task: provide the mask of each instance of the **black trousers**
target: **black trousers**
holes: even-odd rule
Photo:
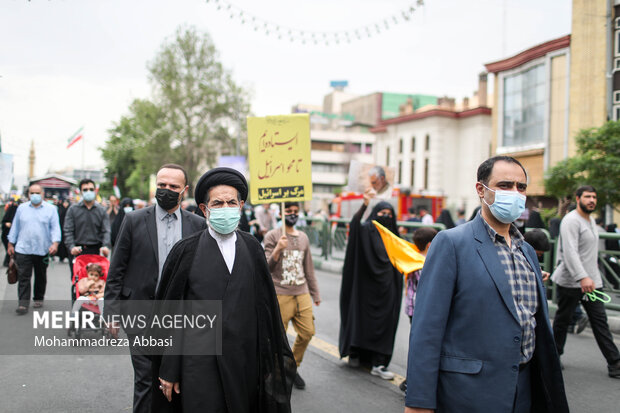
[[[128,334],[132,364],[134,371],[134,386],[133,409],[133,413],[150,413],[151,411],[152,370],[151,359],[142,353],[140,348],[132,346],[136,335]]]
[[[584,295],[580,288],[568,288],[557,286],[558,298],[558,308],[554,319],[553,328],[554,337],[558,353],[562,355],[566,341],[567,329],[570,323],[574,311],[577,305],[581,302],[586,312],[598,346],[608,364],[613,364],[620,360],[620,354],[614,342],[608,326],[604,304],[600,301],[592,301],[583,299]]]
[[[48,264],[45,260],[46,256],[22,254],[16,252],[15,255],[18,268],[18,298],[20,306],[28,307],[30,302],[31,288],[31,279],[34,268],[34,292],[33,299],[36,301],[43,301],[45,295],[47,280],[46,272]]]

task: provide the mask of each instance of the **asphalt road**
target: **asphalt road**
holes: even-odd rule
[[[0,412],[131,412],[133,373],[128,355],[101,356],[84,354],[71,356],[46,355],[42,356],[25,356],[5,355],[0,347],[0,385],[4,392]],[[307,384],[306,391],[293,390],[292,402],[293,412],[316,413],[350,411],[365,413],[403,411],[403,395],[396,383],[371,376],[367,371],[349,368],[337,355],[337,344],[339,324],[338,300],[340,283],[340,275],[317,271],[323,302],[315,311],[317,334],[308,350],[300,371]],[[608,378],[605,363],[590,332],[586,330],[582,335],[569,337],[563,362],[565,366],[565,380],[572,412],[618,412],[618,396],[620,381]],[[48,272],[47,300],[69,299],[70,287],[67,264],[53,263]],[[1,335],[15,333],[20,328],[28,328],[32,320],[31,315],[19,317],[13,314],[16,295],[16,286],[7,286],[4,275],[0,284],[0,297],[4,297],[0,313],[18,318]],[[405,376],[409,325],[408,317],[402,316],[400,322],[393,359],[390,369],[401,376]],[[616,342],[620,344],[620,337],[616,337]]]

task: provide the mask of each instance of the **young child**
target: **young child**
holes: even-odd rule
[[[421,274],[421,269],[408,274],[406,286],[405,313],[409,316],[411,324],[414,310],[417,287]],[[429,227],[423,227],[418,229],[414,232],[413,239],[415,246],[423,256],[427,255],[431,242],[438,232],[434,229]]]
[[[420,279],[422,269],[410,273],[407,277],[406,284],[405,312],[409,317],[411,324],[413,315],[418,283]],[[437,235],[437,231],[430,227],[421,227],[414,232],[413,239],[415,245],[419,252],[424,256],[426,256],[429,250],[433,238]],[[405,380],[400,384],[399,388],[405,393],[407,389],[407,381]]]
[[[103,269],[97,264],[91,263],[86,266],[87,273],[87,277],[83,278],[79,280],[76,287],[80,295],[74,303],[72,311],[77,312],[83,304],[88,303],[97,304],[101,313],[103,310],[103,302],[105,283],[101,278],[103,275]]]

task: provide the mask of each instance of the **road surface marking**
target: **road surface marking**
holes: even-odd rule
[[[334,357],[340,360],[340,355],[338,347],[326,341],[315,336],[310,340],[310,345],[317,349]],[[398,374],[394,373],[395,376],[393,380],[388,381],[398,387],[401,383],[405,381],[405,377]],[[291,325],[286,332],[294,338],[296,337],[296,333]],[[348,357],[341,358],[344,362],[348,362]]]

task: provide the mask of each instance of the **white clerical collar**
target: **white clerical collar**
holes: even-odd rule
[[[236,231],[233,231],[232,233],[224,235],[218,233],[209,226],[208,230],[211,236],[215,239],[217,243],[221,253],[226,263],[229,273],[232,273],[232,269],[234,264],[236,249],[236,245],[235,245],[237,238]]]

